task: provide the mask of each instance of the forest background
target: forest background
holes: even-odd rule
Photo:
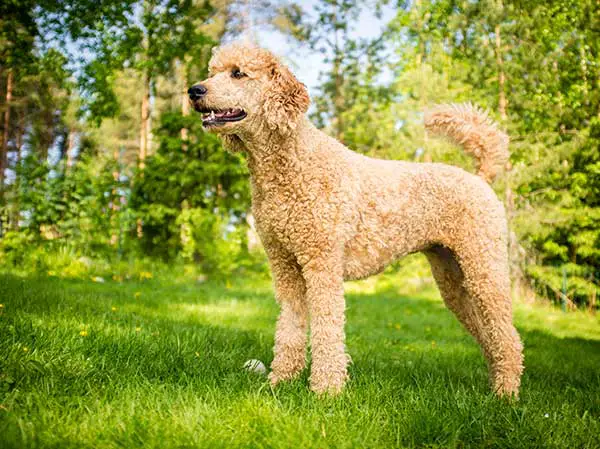
[[[0,9],[0,263],[4,268],[66,278],[91,278],[98,282],[148,277],[161,269],[176,270],[184,277],[226,279],[248,272],[267,273],[265,259],[251,227],[248,175],[242,155],[226,153],[215,136],[204,132],[186,99],[186,88],[205,77],[212,47],[241,37],[286,50],[282,58],[301,74],[302,54],[319,61],[319,77],[313,76],[311,117],[318,126],[358,152],[379,158],[445,162],[473,169],[460,149],[423,134],[423,110],[436,103],[471,101],[489,110],[511,136],[511,164],[495,187],[507,209],[511,231],[510,247],[513,280],[520,293],[554,300],[565,308],[597,309],[600,280],[600,8],[597,0],[469,1],[450,0],[376,1],[325,0],[306,2],[213,0],[3,0]],[[421,276],[428,276],[426,265],[419,259],[409,261]],[[364,33],[366,13],[382,24]]]

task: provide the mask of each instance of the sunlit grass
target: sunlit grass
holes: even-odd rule
[[[252,357],[270,363],[277,309],[268,280],[244,278],[221,283],[172,281],[160,276],[123,282],[24,277],[5,274],[0,279],[0,448],[55,447],[92,448],[115,447],[169,448],[174,447],[338,447],[600,447],[600,320],[584,312],[564,312],[546,305],[516,303],[516,321],[526,346],[526,366],[521,399],[517,404],[498,400],[489,392],[485,365],[477,347],[444,306],[432,285],[387,275],[379,279],[347,284],[347,345],[354,362],[348,387],[340,397],[319,399],[308,390],[308,374],[273,391],[263,377],[243,371],[243,363]]]

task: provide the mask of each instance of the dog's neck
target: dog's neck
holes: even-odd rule
[[[303,153],[309,150],[301,145],[302,136],[309,126],[313,126],[306,118],[302,118],[297,124],[295,129],[291,133],[283,134],[278,130],[269,130],[266,126],[262,127],[261,132],[250,135],[240,135],[239,137],[246,149],[248,165],[253,184],[257,186],[265,186],[271,183],[284,181],[299,172],[301,164],[299,164]]]

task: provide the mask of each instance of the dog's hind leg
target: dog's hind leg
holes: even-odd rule
[[[472,247],[477,244],[471,241],[467,250],[457,257],[447,248],[437,247],[425,252],[432,266],[432,271],[445,302],[479,343],[488,362],[490,378],[494,391],[501,396],[518,396],[521,375],[523,367],[522,345],[517,332],[512,323],[512,311],[510,293],[510,283],[508,275],[507,257],[501,245],[491,249],[489,244],[477,251]]]
[[[300,269],[294,257],[282,251],[278,251],[272,244],[268,250],[274,281],[276,298],[281,308],[276,328],[274,355],[269,379],[273,385],[281,381],[292,379],[298,375],[306,365],[306,353],[308,312],[306,298],[306,285]]]
[[[464,281],[464,276],[460,267],[452,251],[442,246],[436,246],[424,252],[431,266],[431,271],[440,291],[440,293],[446,305],[456,316],[463,325],[481,345],[481,338],[480,333],[481,321],[478,317],[476,311],[470,301],[469,294],[463,285]]]

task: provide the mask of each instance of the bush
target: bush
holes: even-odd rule
[[[194,262],[199,264],[203,272],[220,277],[229,275],[240,267],[242,259],[247,256],[245,236],[246,226],[235,227],[225,221],[223,217],[212,213],[202,208],[190,208],[182,211],[176,222],[180,227],[182,248],[181,255],[186,263]]]

